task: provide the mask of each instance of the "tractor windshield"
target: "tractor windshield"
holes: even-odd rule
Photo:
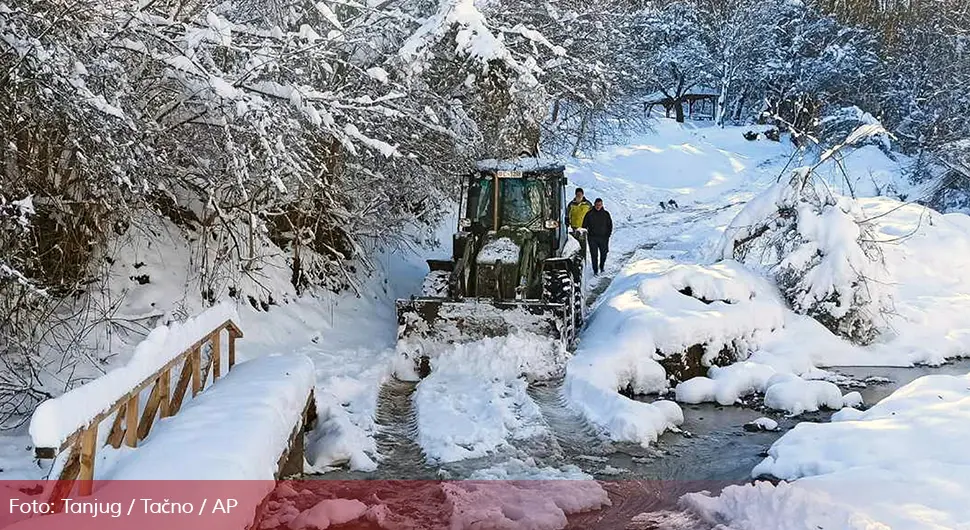
[[[540,228],[543,222],[544,200],[544,188],[542,180],[516,178],[514,179],[502,179],[502,196],[501,225],[521,226],[533,228]]]
[[[541,179],[513,178],[501,178],[499,198],[500,203],[499,214],[499,225],[540,229],[545,218],[546,204],[546,187]],[[469,216],[474,222],[487,227],[493,226],[494,181],[490,178],[483,178],[473,185],[474,200],[469,203]]]

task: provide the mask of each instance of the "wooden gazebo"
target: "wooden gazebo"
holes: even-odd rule
[[[644,100],[644,110],[649,115],[655,106],[663,106],[667,118],[671,118],[671,112],[676,110],[677,104],[686,105],[685,118],[693,120],[713,120],[716,114],[717,102],[720,95],[719,91],[708,87],[694,87],[683,94],[678,100],[660,91],[653,93]]]

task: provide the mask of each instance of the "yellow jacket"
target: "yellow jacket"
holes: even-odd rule
[[[581,202],[577,203],[574,198],[567,206],[567,216],[570,227],[574,229],[578,229],[582,227],[585,216],[591,210],[593,206],[589,200],[584,198]]]

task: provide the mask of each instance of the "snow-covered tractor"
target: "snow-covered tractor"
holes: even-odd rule
[[[585,256],[585,236],[580,233],[571,234],[565,222],[566,182],[563,165],[534,158],[525,158],[513,161],[481,161],[478,170],[464,180],[458,231],[453,236],[451,259],[428,259],[430,271],[425,280],[421,296],[397,301],[400,350],[416,362],[432,354],[433,345],[461,343],[490,336],[500,336],[518,330],[549,336],[569,346],[575,339],[586,313],[583,279]]]

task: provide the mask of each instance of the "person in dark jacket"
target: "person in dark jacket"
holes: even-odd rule
[[[609,240],[612,234],[613,226],[611,216],[604,207],[602,198],[597,198],[593,204],[593,209],[588,212],[583,221],[583,227],[587,232],[587,239],[594,275],[598,275],[604,268],[609,248]]]

